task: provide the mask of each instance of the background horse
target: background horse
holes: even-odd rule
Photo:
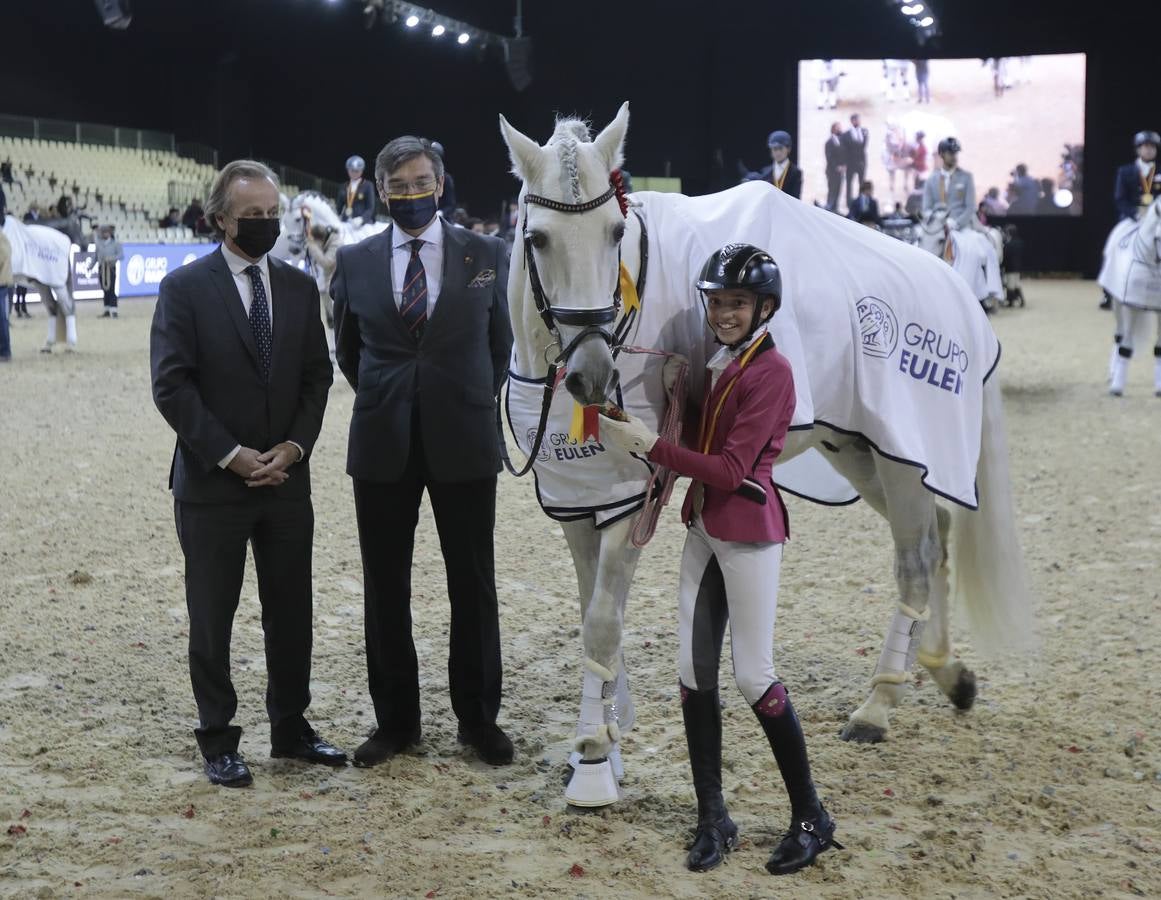
[[[77,342],[75,303],[69,284],[69,267],[72,242],[69,237],[55,228],[38,225],[25,224],[9,214],[3,222],[3,229],[12,246],[12,267],[17,283],[29,286],[41,296],[49,316],[46,343],[41,352],[50,352],[57,340],[64,339],[69,350],[75,349]]]
[[[813,499],[848,503],[860,495],[888,520],[895,543],[895,572],[900,594],[868,696],[843,729],[843,739],[872,742],[887,736],[889,711],[901,700],[915,654],[945,694],[962,710],[974,703],[976,677],[951,655],[949,631],[949,552],[957,597],[962,600],[983,647],[1022,642],[1030,635],[1030,612],[1011,506],[1000,394],[993,372],[999,347],[985,317],[960,278],[927,254],[753,182],[702,199],[644,192],[619,205],[609,174],[620,166],[629,113],[625,103],[613,122],[593,139],[582,121],[562,119],[543,148],[501,119],[501,129],[522,187],[508,292],[515,339],[507,408],[517,445],[533,457],[541,506],[561,522],[577,571],[583,627],[584,679],[576,745],[581,757],[565,794],[570,802],[597,807],[619,797],[608,755],[633,717],[626,711],[621,639],[626,599],[639,556],[630,538],[630,519],[641,506],[648,471],[642,462],[582,438],[574,469],[563,472],[535,438],[569,436],[555,415],[614,397],[622,407],[656,427],[666,403],[658,357],[614,356],[614,345],[634,343],[688,357],[694,397],[711,346],[692,280],[705,257],[730,239],[768,248],[784,271],[783,303],[770,331],[793,367],[799,402],[775,480]],[[959,429],[958,439],[938,450],[960,474],[943,481],[928,449]],[[545,386],[552,358],[567,365],[565,404]],[[551,397],[537,428],[535,399],[521,423],[520,392]],[[939,370],[918,363],[921,346],[957,364]],[[915,418],[879,428],[892,411],[875,405],[906,406]],[[584,495],[572,508],[547,503],[553,492]],[[936,507],[936,490],[959,505]],[[632,481],[630,464],[645,472]]]
[[[998,228],[952,230],[947,223],[949,210],[946,206],[937,205],[920,222],[916,231],[918,247],[945,260],[967,283],[980,303],[990,311],[1004,296],[1000,268],[1003,252],[1003,235]]]
[[[1156,324],[1154,385],[1156,394],[1161,397],[1161,262],[1161,204],[1154,200],[1137,221],[1125,218],[1113,228],[1106,243],[1102,267],[1097,281],[1113,300],[1115,322],[1114,347],[1110,365],[1110,393],[1120,396],[1124,391],[1128,362],[1149,318],[1153,318]]]

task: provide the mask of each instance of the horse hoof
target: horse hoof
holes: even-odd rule
[[[595,808],[611,805],[621,799],[618,784],[610,760],[606,757],[594,760],[582,760],[575,770],[565,792],[565,799],[570,805],[583,808]]]
[[[974,673],[964,668],[960,673],[950,697],[957,710],[966,711],[971,709],[977,696],[976,679]]]
[[[839,735],[842,740],[858,743],[876,743],[883,742],[886,738],[886,730],[877,726],[862,722],[848,722]]]

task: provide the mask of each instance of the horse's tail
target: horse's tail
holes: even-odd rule
[[[955,598],[965,611],[978,649],[984,652],[1031,651],[1035,646],[1031,602],[1011,497],[1007,444],[998,375],[994,374],[985,382],[980,455],[977,471],[978,510],[973,511],[957,506],[953,511],[951,543],[951,572]]]

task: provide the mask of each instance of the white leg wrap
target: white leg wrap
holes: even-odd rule
[[[874,683],[884,682],[901,683],[907,679],[907,674],[914,663],[923,626],[922,615],[900,603],[893,616],[887,631],[882,652],[876,667]]]
[[[67,344],[71,347],[75,347],[77,343],[77,328],[75,315],[69,315],[65,317],[66,335]]]
[[[1113,370],[1109,388],[1110,394],[1119,395],[1123,394],[1126,384],[1130,358],[1118,355],[1113,365]]]
[[[1155,362],[1154,381],[1155,390],[1161,393],[1161,357],[1158,357]]]
[[[55,316],[49,316],[47,326],[46,345],[50,347],[55,344],[57,324]]]

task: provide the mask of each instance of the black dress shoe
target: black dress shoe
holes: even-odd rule
[[[271,758],[290,758],[312,763],[341,767],[347,764],[347,754],[320,737],[311,729],[307,729],[292,743],[271,747]]]
[[[508,765],[514,761],[514,747],[512,742],[496,724],[487,724],[470,728],[460,726],[457,737],[461,743],[473,747],[484,762],[494,766]]]
[[[239,753],[232,751],[216,755],[204,757],[204,770],[211,783],[227,787],[241,787],[250,786],[253,780],[250,770]]]
[[[789,874],[811,865],[819,854],[832,847],[843,849],[842,845],[834,840],[836,824],[824,810],[814,819],[803,819],[795,821],[771,856],[766,864],[767,871],[776,875]]]
[[[385,761],[419,743],[421,736],[421,728],[417,725],[414,730],[409,732],[400,732],[379,728],[362,744],[354,752],[354,765],[360,767],[372,767]]]

